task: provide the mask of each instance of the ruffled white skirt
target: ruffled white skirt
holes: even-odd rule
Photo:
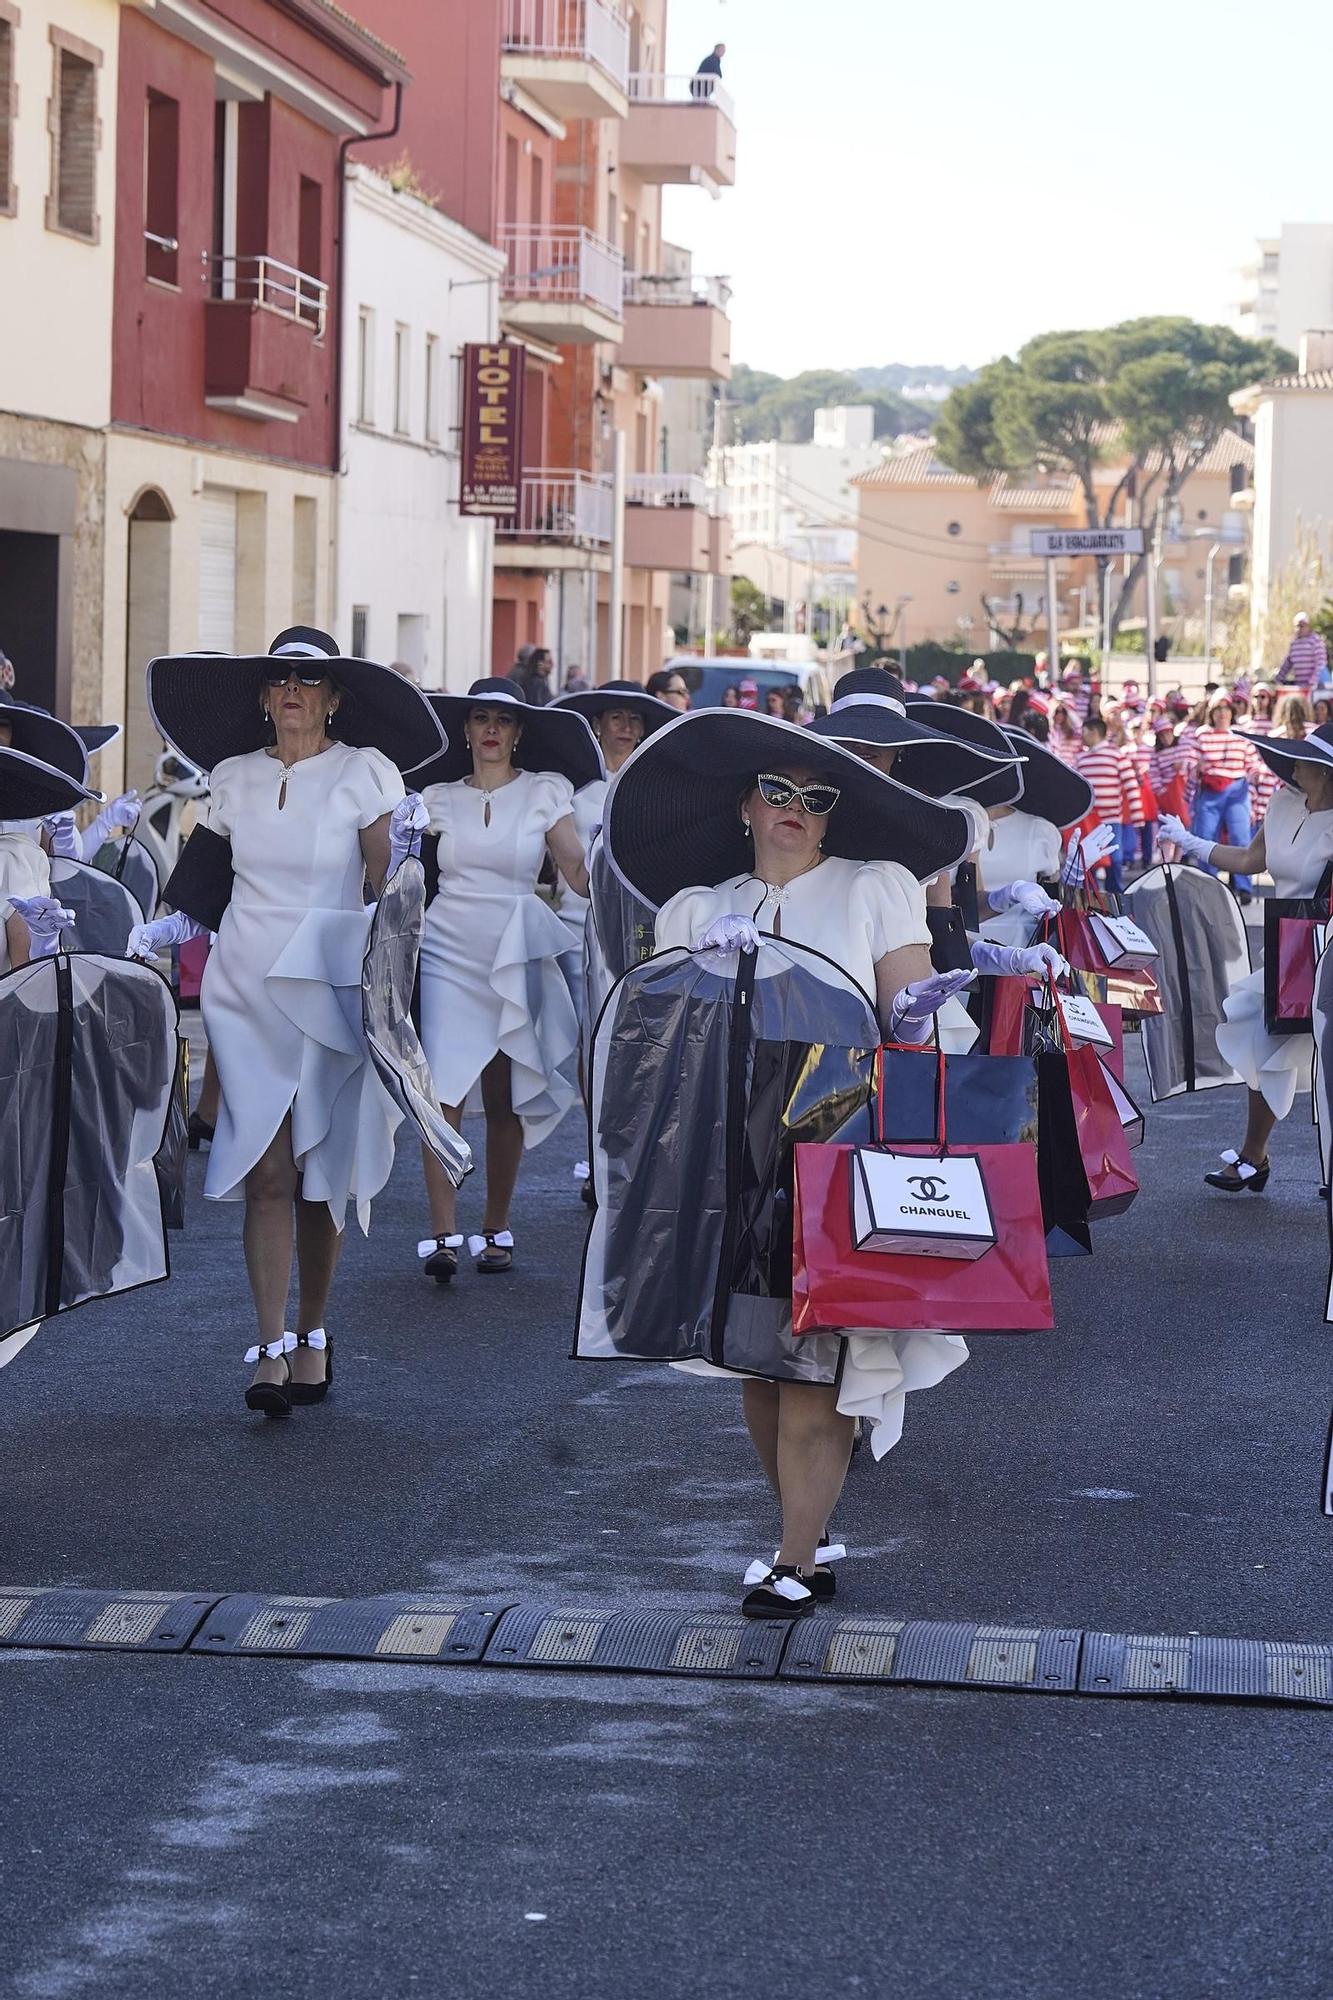
[[[288,1113],[304,1200],[326,1202],[336,1226],[343,1227],[348,1199],[354,1201],[362,1230],[368,1230],[370,1203],[390,1177],[399,1115],[373,1070],[362,1029],[361,974],[370,921],[369,912],[325,909],[283,912],[232,903],[210,954],[201,989],[201,1012],[219,1077],[221,1105],[205,1178],[205,1195],[212,1199],[243,1199],[245,1176],[264,1154]]]
[[[573,948],[570,932],[549,905],[533,893],[504,897],[467,896],[450,887],[427,911],[421,953],[421,1040],[440,1100],[445,1105],[462,1105],[495,1054],[504,1053],[511,1062],[511,1102],[523,1128],[525,1146],[533,1147],[552,1132],[579,1096],[572,1072],[579,1031],[577,1014],[558,961]]]
[[[1314,1046],[1311,1034],[1276,1037],[1265,1031],[1263,999],[1264,980],[1262,968],[1237,983],[1223,1003],[1225,1019],[1214,1032],[1218,1052],[1251,1089],[1261,1094],[1277,1118],[1282,1119],[1290,1113],[1296,1094],[1311,1089]]]

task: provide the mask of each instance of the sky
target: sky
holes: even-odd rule
[[[1333,220],[1333,157],[1319,83],[1333,54],[1333,14],[1323,0],[1294,0],[1272,11],[1249,0],[1111,0],[1101,6],[1046,0],[668,0],[667,67],[690,71],[717,40],[727,42],[723,79],[737,103],[737,185],[714,203],[702,189],[666,189],[664,233],[694,250],[696,270],[732,277],[733,358],[780,373],[896,362],[980,365],[1042,331],[1167,312],[1230,322],[1241,287],[1235,268],[1284,221]]]

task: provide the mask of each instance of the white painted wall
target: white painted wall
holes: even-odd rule
[[[17,214],[0,214],[0,405],[14,413],[93,427],[110,421],[111,341],[115,209],[115,157],[119,0],[23,0],[13,42],[19,105],[13,133]],[[54,53],[47,30],[53,25],[101,52],[97,78],[97,111],[102,133],[96,164],[97,242],[78,240],[46,227],[46,205],[52,178],[51,141],[47,120],[53,85]]]
[[[1287,635],[1265,632],[1271,584],[1297,550],[1302,534],[1314,530],[1326,545],[1333,514],[1333,391],[1306,388],[1264,393],[1254,412],[1255,453],[1252,570],[1254,665],[1272,665],[1273,646]]]
[[[421,686],[458,691],[489,672],[493,529],[489,521],[459,517],[460,349],[465,342],[495,338],[501,254],[437,210],[360,165],[348,177],[342,476],[337,483],[335,633],[350,650],[355,608],[365,607],[368,657],[387,662],[406,656]],[[360,312],[371,310],[371,410],[363,414],[360,390]],[[426,435],[427,335],[438,339],[434,437]],[[395,333],[406,328],[406,409],[395,409]]]
[[[874,444],[839,447],[808,443],[765,441],[726,447],[722,482],[728,488],[734,540],[758,542],[777,549],[797,541],[807,529],[843,529],[854,536],[858,510],[856,492],[850,481],[879,463],[883,452]]]

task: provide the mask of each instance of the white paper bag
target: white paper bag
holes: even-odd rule
[[[1090,917],[1090,928],[1106,966],[1128,970],[1149,968],[1161,956],[1150,938],[1130,917],[1106,915],[1093,911]]]
[[[1114,1038],[1092,1002],[1083,995],[1062,993],[1059,997],[1061,1013],[1071,1041],[1106,1049],[1114,1048]]]
[[[996,1240],[994,1223],[980,1165],[973,1156],[921,1157],[857,1148],[852,1163],[852,1237],[857,1249],[968,1261],[979,1258]]]

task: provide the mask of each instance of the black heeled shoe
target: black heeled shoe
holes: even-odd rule
[[[479,1275],[507,1274],[512,1268],[514,1239],[511,1230],[487,1231],[468,1237],[468,1250],[474,1261],[474,1268]]]
[[[297,1343],[294,1335],[286,1332],[278,1341],[259,1344],[246,1351],[246,1362],[253,1364],[268,1360],[281,1361],[286,1373],[285,1381],[251,1383],[245,1390],[244,1398],[247,1408],[274,1418],[287,1417],[292,1413],[291,1370],[286,1356]]]
[[[835,1600],[837,1589],[837,1579],[832,1565],[847,1558],[845,1544],[832,1542],[826,1535],[817,1546],[814,1568],[802,1573],[801,1579],[817,1603],[827,1603]],[[758,1561],[746,1575],[746,1583],[761,1581],[765,1566]],[[771,1567],[776,1571],[778,1566],[778,1552],[774,1554]]]
[[[187,1129],[187,1142],[189,1151],[201,1150],[202,1143],[206,1141],[211,1145],[215,1134],[215,1126],[204,1120],[196,1110],[190,1114]]]
[[[459,1252],[465,1241],[463,1234],[444,1234],[420,1241],[417,1246],[417,1254],[422,1263],[424,1274],[440,1285],[448,1285],[459,1270]]]
[[[757,1562],[746,1575],[746,1582],[753,1585],[742,1600],[741,1609],[743,1615],[753,1619],[792,1619],[809,1615],[815,1610],[817,1600],[810,1586],[810,1577],[797,1566],[775,1564],[766,1569]]]
[[[325,1370],[323,1379],[310,1384],[290,1377],[287,1387],[287,1394],[291,1404],[312,1405],[321,1402],[326,1398],[333,1379],[333,1360],[332,1337],[322,1329],[315,1329],[308,1334],[298,1333],[295,1337],[295,1346],[325,1352]]]
[[[1204,1175],[1205,1184],[1228,1193],[1248,1191],[1258,1194],[1264,1191],[1271,1173],[1271,1163],[1267,1158],[1261,1163],[1253,1163],[1232,1149],[1227,1149],[1220,1156],[1224,1164],[1224,1171],[1213,1170]]]

